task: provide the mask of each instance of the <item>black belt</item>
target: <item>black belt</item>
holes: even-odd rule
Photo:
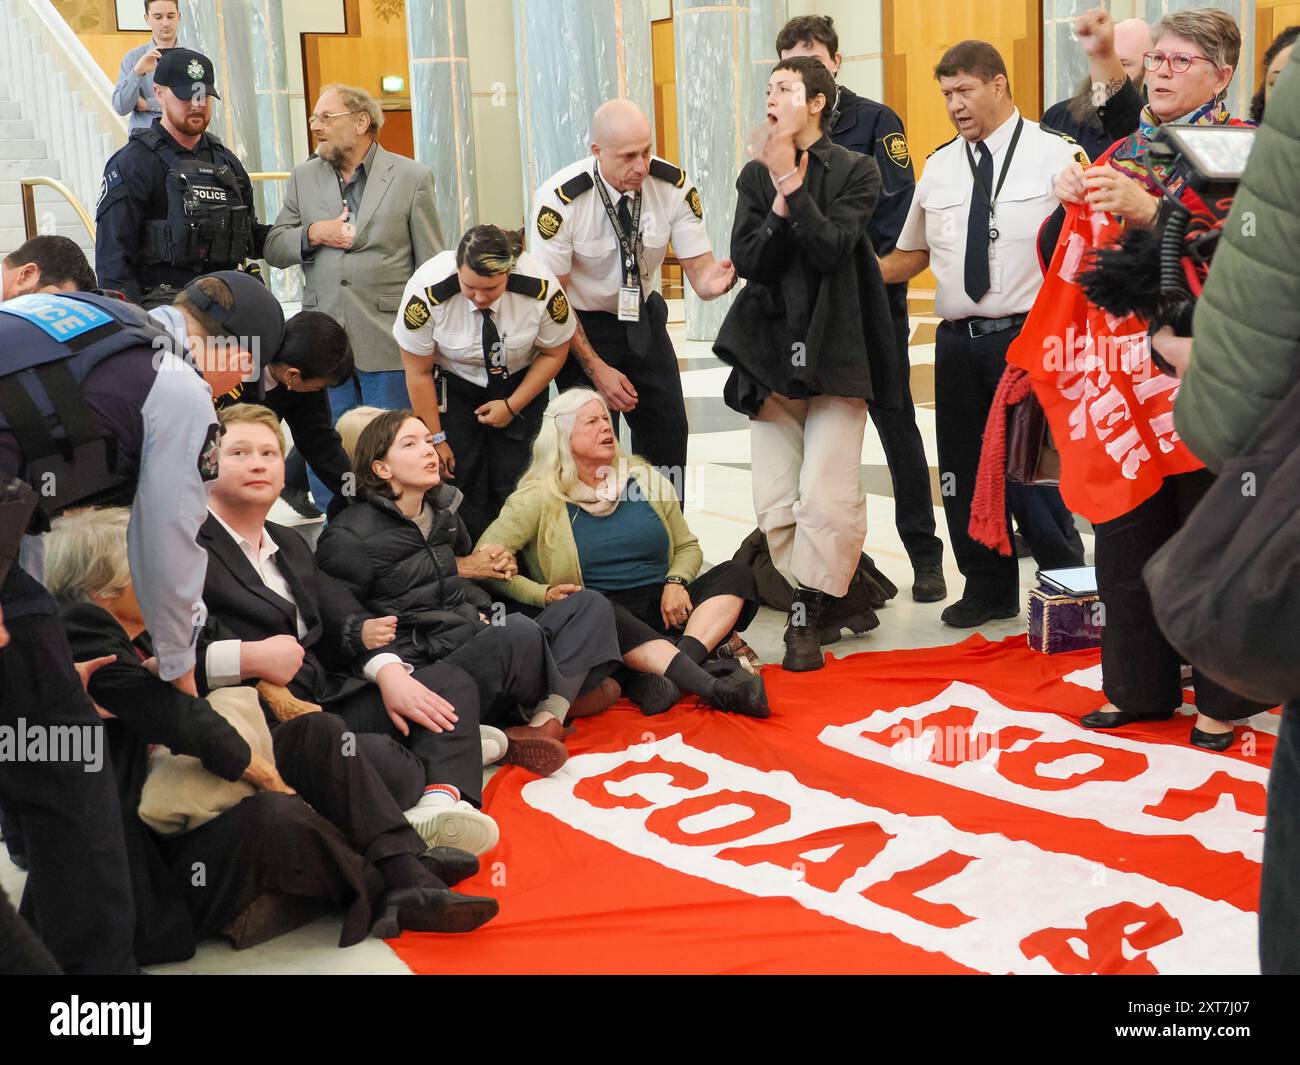
[[[1017,328],[1023,324],[1027,318],[1026,312],[998,318],[972,317],[958,320],[945,320],[945,324],[967,331],[970,338],[977,338],[1012,329]]]

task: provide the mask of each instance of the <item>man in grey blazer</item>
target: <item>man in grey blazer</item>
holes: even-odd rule
[[[333,418],[360,404],[392,409],[409,406],[400,354],[392,333],[405,285],[417,268],[444,248],[435,206],[433,173],[428,167],[384,150],[377,142],[384,115],[375,100],[362,89],[333,84],[322,90],[309,122],[317,144],[315,157],[293,169],[279,216],[266,239],[264,256],[271,265],[284,268],[301,263],[305,277],[303,308],[328,313],[344,327],[352,347],[357,370],[355,378],[329,391]],[[312,491],[318,507],[325,508],[330,494],[313,477]]]

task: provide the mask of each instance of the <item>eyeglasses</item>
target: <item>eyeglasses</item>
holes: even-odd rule
[[[341,116],[359,113],[357,110],[351,110],[332,113],[314,113],[309,116],[309,125],[318,124],[322,125],[329,121]]]
[[[1145,69],[1150,72],[1156,72],[1167,60],[1173,73],[1182,73],[1187,71],[1193,62],[1200,61],[1209,63],[1213,66],[1218,66],[1214,61],[1204,57],[1181,53],[1167,54],[1159,51],[1143,53],[1143,64]]]

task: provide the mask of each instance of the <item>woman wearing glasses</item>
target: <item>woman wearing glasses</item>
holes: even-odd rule
[[[1086,727],[1104,729],[1171,718],[1182,702],[1181,660],[1157,627],[1142,572],[1144,564],[1178,530],[1214,479],[1189,456],[1189,472],[1165,476],[1156,492],[1123,515],[1095,523],[1095,562],[1099,591],[1106,610],[1102,649],[1104,688],[1109,704],[1081,720]],[[1224,98],[1239,57],[1241,36],[1235,20],[1221,10],[1206,7],[1168,14],[1156,25],[1154,49],[1143,56],[1148,97],[1136,132],[1113,145],[1097,164],[1086,169],[1074,164],[1058,177],[1055,190],[1063,203],[1086,203],[1092,211],[1109,213],[1127,227],[1153,228],[1159,217],[1162,193],[1147,169],[1149,145],[1161,125],[1241,125],[1229,115]],[[1233,744],[1233,722],[1262,710],[1195,672],[1193,678],[1198,715],[1189,740],[1194,745],[1221,752]],[[1178,190],[1181,176],[1163,164],[1155,164],[1159,181]],[[1145,359],[1131,372],[1151,376],[1152,367]]]

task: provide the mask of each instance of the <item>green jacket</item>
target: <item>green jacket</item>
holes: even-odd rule
[[[533,484],[517,489],[506,501],[499,516],[482,535],[478,544],[497,544],[517,554],[520,565],[520,575],[505,581],[483,581],[485,586],[516,601],[535,606],[542,606],[548,586],[563,584],[584,585],[578,554],[565,501],[546,495],[540,486]],[[697,539],[687,526],[671,483],[650,467],[634,463],[629,472],[666,528],[670,543],[668,576],[692,581],[700,570],[704,559]]]
[[[1276,84],[1244,176],[1223,231],[1206,285],[1195,312],[1193,355],[1174,407],[1176,429],[1196,455],[1214,470],[1243,451],[1290,388],[1300,364],[1300,178],[1300,49],[1296,49]]]

